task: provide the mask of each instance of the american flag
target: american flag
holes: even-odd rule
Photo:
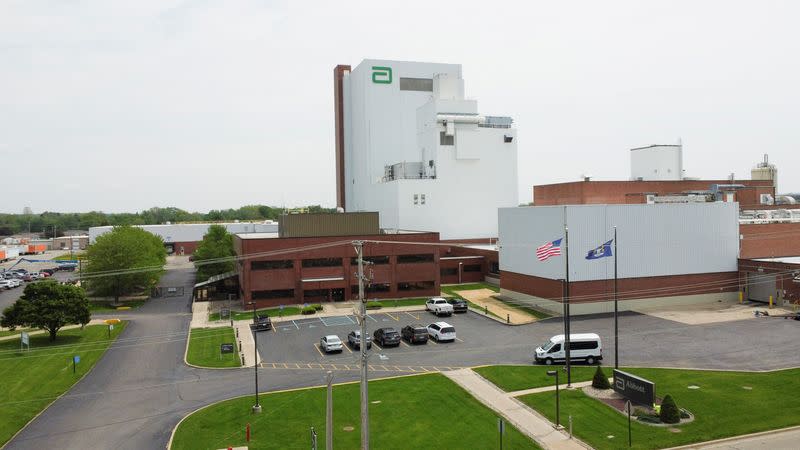
[[[560,256],[561,254],[560,243],[561,245],[562,238],[547,243],[541,246],[536,249],[536,256],[539,261],[544,261],[553,256]]]

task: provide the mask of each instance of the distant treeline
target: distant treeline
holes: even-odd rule
[[[95,211],[84,213],[68,213],[46,212],[39,214],[0,214],[0,237],[26,232],[39,233],[48,238],[53,237],[54,226],[57,237],[62,235],[65,230],[86,230],[93,226],[162,224],[168,222],[238,221],[276,220],[286,209],[261,205],[247,205],[236,209],[212,210],[207,213],[190,212],[174,207],[154,207],[138,213],[106,213]],[[289,209],[294,212],[300,210],[312,213],[335,212],[335,208],[324,208],[318,205]]]

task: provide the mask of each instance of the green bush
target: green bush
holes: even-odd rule
[[[316,311],[321,311],[323,310],[323,306],[320,304],[313,304],[309,306],[313,307]]]
[[[598,365],[593,378],[592,383],[592,387],[604,390],[612,388],[607,377],[600,366]]]
[[[663,423],[674,424],[680,422],[680,413],[679,409],[676,404],[671,395],[666,395],[661,404],[660,418]]]
[[[316,310],[317,309],[313,306],[306,306],[301,309],[301,314],[306,315],[315,314]]]
[[[382,304],[376,301],[368,301],[366,305],[366,309],[378,309],[382,308]]]

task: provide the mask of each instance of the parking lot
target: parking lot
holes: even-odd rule
[[[765,370],[796,366],[800,345],[800,322],[791,320],[750,318],[734,322],[692,325],[636,313],[625,313],[620,316],[620,365],[722,369]],[[369,313],[367,330],[370,336],[377,327],[393,327],[398,331],[405,325],[418,323],[425,326],[439,320],[447,322],[455,327],[458,339],[454,342],[411,345],[404,341],[397,347],[383,348],[375,343],[368,353],[373,370],[383,370],[381,366],[396,371],[419,372],[491,364],[531,364],[534,348],[554,335],[563,333],[563,322],[559,317],[527,325],[509,326],[472,312],[439,318],[425,311],[396,313]],[[258,347],[265,367],[276,369],[358,370],[359,350],[348,346],[340,353],[324,354],[317,344],[324,335],[335,334],[346,343],[348,333],[359,328],[355,315],[343,315],[335,317],[314,317],[275,323],[274,330],[259,332]],[[613,318],[608,314],[576,317],[572,321],[572,333],[594,332],[601,336],[603,343],[604,365],[614,365]]]

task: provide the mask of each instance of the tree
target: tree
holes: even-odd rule
[[[108,233],[98,236],[94,244],[90,245],[87,251],[88,264],[85,269],[88,288],[93,295],[114,297],[114,302],[118,303],[121,296],[144,290],[148,290],[156,284],[164,272],[166,261],[166,251],[161,238],[138,227],[118,226]]]
[[[610,389],[611,387],[607,377],[604,373],[600,365],[598,365],[592,381],[592,387],[599,389]]]
[[[677,405],[671,396],[672,395],[666,395],[663,400],[661,404],[660,413],[660,418],[661,422],[665,423],[674,424],[680,422],[680,412]]]
[[[196,281],[204,281],[213,276],[234,270],[234,259],[235,253],[233,245],[233,236],[228,232],[224,226],[218,225],[211,225],[193,254],[195,265],[197,269]]]
[[[58,330],[69,324],[77,324],[84,325],[89,323],[91,315],[88,300],[83,289],[73,285],[58,283],[52,279],[27,285],[22,296],[19,300],[4,310],[0,323],[4,327],[14,329],[19,326],[38,328],[48,330],[51,342],[55,340]]]

